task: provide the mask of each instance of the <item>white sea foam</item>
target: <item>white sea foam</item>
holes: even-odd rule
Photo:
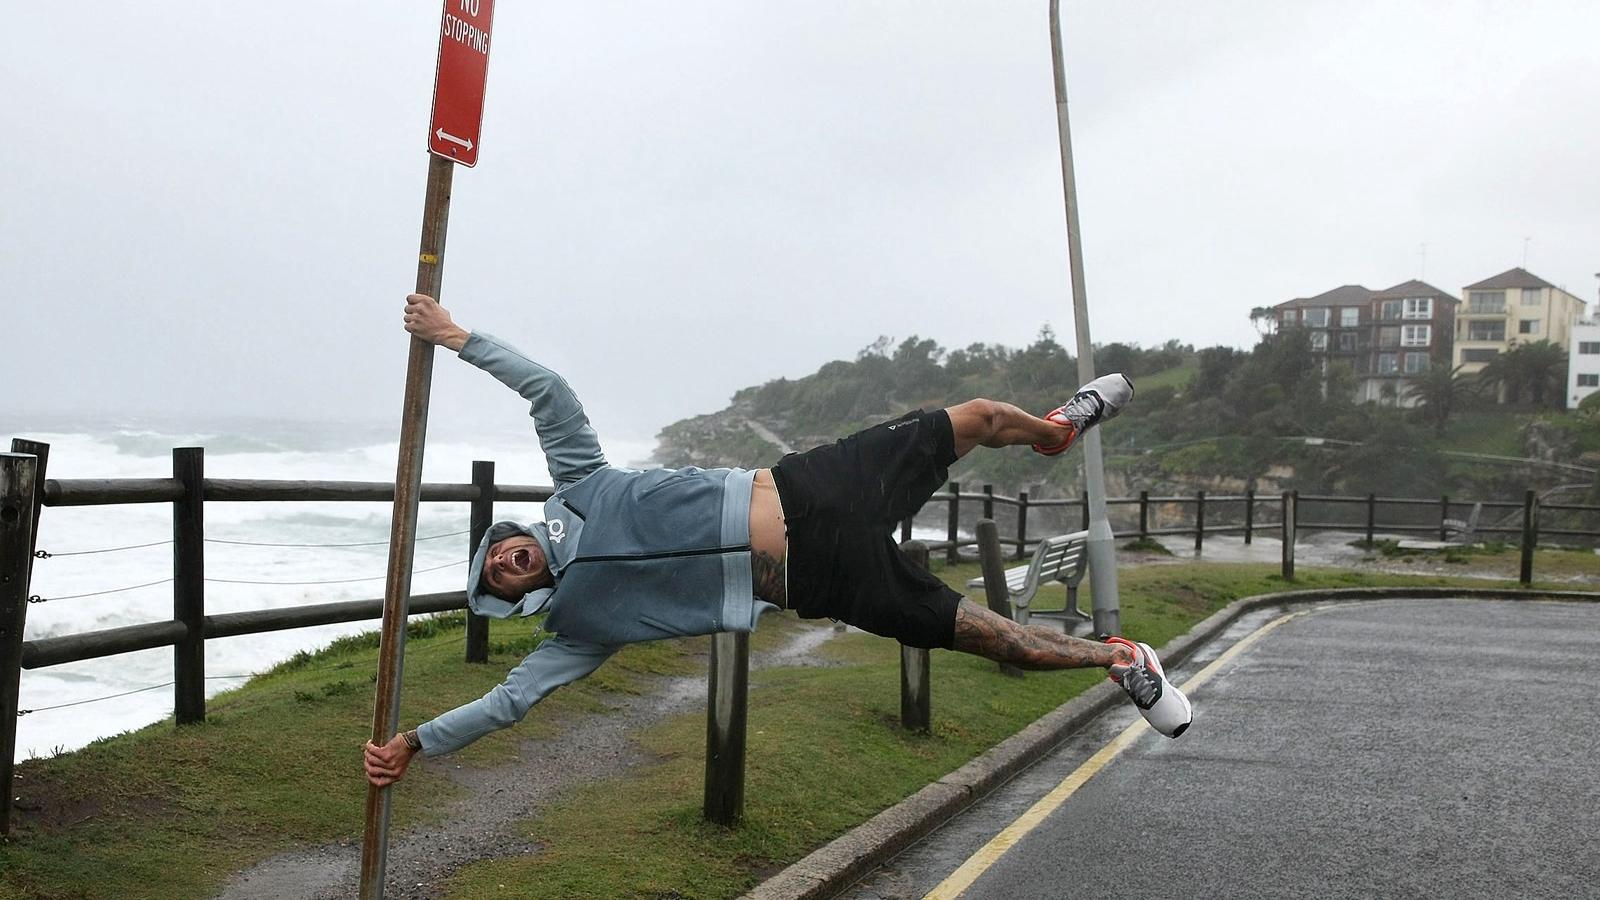
[[[391,503],[235,503],[209,502],[205,507],[206,609],[210,614],[383,596]],[[203,446],[208,477],[393,482],[398,446],[374,430],[283,421],[243,429],[185,432],[181,429],[127,428],[48,432],[18,430],[13,433],[51,444],[48,475],[59,479],[170,477],[172,447]],[[18,719],[18,759],[48,755],[170,716],[173,689],[165,687],[63,708],[47,709],[172,681],[173,652],[159,649],[22,672],[20,707],[37,711]],[[39,525],[38,548],[57,555],[171,540],[170,504],[45,508]],[[31,592],[47,599],[110,590],[172,578],[171,545],[83,555],[59,555],[35,562]],[[172,585],[164,583],[133,590],[29,605],[25,638],[34,639],[171,619]],[[549,478],[531,428],[487,435],[480,440],[430,442],[425,451],[424,481],[468,482],[473,459],[496,460],[496,480],[502,484],[549,484]],[[301,651],[320,647],[337,637],[376,629],[376,620],[207,641],[208,695],[236,686],[242,679],[221,677],[261,671]],[[428,539],[469,528],[466,503],[427,503],[420,508],[413,594],[460,589],[469,550],[466,534]],[[654,444],[647,439],[606,440],[607,453],[617,462],[647,459]],[[542,516],[537,504],[500,504],[497,517],[532,521]],[[216,540],[263,543],[340,544],[372,542],[370,546],[305,548],[223,544]],[[345,584],[228,584],[214,580],[298,583],[365,578]]]

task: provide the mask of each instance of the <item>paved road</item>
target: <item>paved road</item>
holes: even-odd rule
[[[1326,607],[1281,624],[1221,667],[1195,695],[1198,714],[1189,734],[1174,742],[1147,731],[982,872],[961,896],[970,898],[1369,897],[1491,898],[1600,896],[1600,760],[1600,604],[1458,600],[1356,602]],[[1127,709],[1101,718],[1038,765],[844,894],[853,899],[922,897],[1133,721]],[[1180,684],[1227,647],[1224,639],[1177,674]],[[1229,636],[1235,639],[1281,614],[1270,611],[1238,625]]]

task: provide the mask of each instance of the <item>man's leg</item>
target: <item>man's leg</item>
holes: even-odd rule
[[[954,450],[959,459],[978,445],[995,448],[1031,444],[1054,445],[1066,440],[1074,434],[1074,428],[1034,416],[1009,403],[979,398],[946,409],[954,435]]]
[[[1069,636],[1043,626],[1022,626],[970,600],[962,600],[957,608],[953,649],[1025,669],[1045,670],[1126,665],[1133,661],[1133,652],[1124,645],[1102,643]]]
[[[1008,403],[984,399],[977,399],[947,409],[954,433],[955,452],[958,458],[977,446],[997,447],[1031,444],[1036,452],[1049,456],[1057,455],[1072,446],[1079,435],[1103,421],[1116,416],[1132,400],[1134,393],[1132,381],[1120,373],[1112,373],[1097,378],[1082,386],[1067,403],[1042,417],[1036,417]]]

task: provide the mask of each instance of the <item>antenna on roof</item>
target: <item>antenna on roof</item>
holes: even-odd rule
[[[1527,265],[1527,261],[1529,244],[1531,241],[1531,237],[1524,237],[1523,243],[1522,266],[1525,269]]]

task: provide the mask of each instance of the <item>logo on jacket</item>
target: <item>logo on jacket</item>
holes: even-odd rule
[[[551,539],[554,543],[559,544],[564,540],[565,534],[565,529],[563,521],[559,519],[554,519],[548,522],[548,532]]]

